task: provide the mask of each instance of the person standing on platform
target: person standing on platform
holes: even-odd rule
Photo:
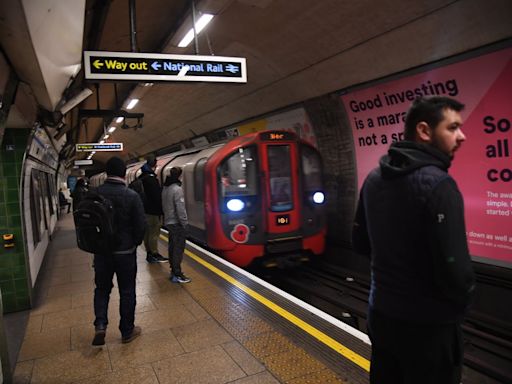
[[[78,180],[72,193],[71,194],[73,207],[73,211],[75,211],[84,195],[89,191],[89,185],[87,177],[83,177]]]
[[[188,219],[185,204],[184,195],[180,180],[182,173],[182,169],[178,167],[171,167],[170,174],[165,181],[162,196],[162,203],[164,215],[164,223],[169,232],[168,253],[169,251],[170,267],[171,271],[170,276],[170,281],[174,283],[187,283],[191,281],[181,270],[181,264],[186,241],[186,235],[188,224]]]
[[[465,106],[454,99],[444,97],[418,98],[410,108],[405,119],[404,141],[391,144],[387,155],[381,158],[380,165],[368,175],[361,190],[352,235],[354,250],[371,256],[371,285],[368,316],[368,330],[372,345],[370,382],[375,384],[402,383],[460,384],[463,360],[463,346],[461,323],[470,303],[474,289],[474,276],[466,238],[463,198],[454,180],[447,172],[454,155],[466,138],[461,129],[462,121],[460,112]]]
[[[147,253],[146,260],[149,263],[162,263],[167,261],[167,259],[158,253],[158,240],[160,232],[162,211],[162,204],[161,187],[155,172],[157,163],[155,157],[151,155],[147,157],[147,161],[142,168],[142,174],[139,176],[143,184],[145,198],[144,205],[144,209],[148,226],[144,238],[144,244]]]
[[[136,298],[135,286],[137,269],[136,252],[137,246],[142,243],[146,225],[142,201],[136,192],[126,187],[125,179],[126,167],[123,161],[119,158],[114,156],[107,161],[106,166],[107,179],[104,184],[97,188],[97,193],[108,199],[112,202],[114,213],[114,222],[115,234],[113,240],[113,253],[108,255],[94,254],[95,283],[96,287],[94,293],[95,335],[91,345],[100,346],[105,344],[105,336],[108,323],[108,306],[110,295],[113,286],[112,279],[116,273],[120,299],[119,309],[120,317],[119,329],[121,333],[123,343],[129,343],[141,333],[141,328],[134,325]]]
[[[59,204],[61,208],[68,206],[67,207],[67,213],[70,213],[71,205],[71,204],[67,199],[65,196],[63,191],[62,188],[60,188],[58,194],[59,200]]]

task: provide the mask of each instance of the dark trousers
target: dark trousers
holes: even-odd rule
[[[119,329],[123,337],[131,336],[134,326],[134,315],[136,303],[135,282],[137,270],[136,256],[135,252],[128,254],[103,256],[105,255],[94,255],[95,282],[94,303],[95,319],[94,324],[96,328],[106,328],[108,324],[108,307],[110,295],[113,285],[112,281],[114,274],[116,274],[120,298],[120,305],[119,309],[120,317]]]
[[[181,265],[183,258],[183,253],[185,248],[186,238],[186,233],[185,229],[182,225],[178,224],[171,224],[166,226],[169,232],[169,236],[168,249],[171,272],[172,275],[182,275]]]
[[[461,378],[463,354],[461,327],[459,323],[449,324],[417,324],[395,319],[370,310],[368,318],[368,330],[372,345],[370,384],[459,384]]]

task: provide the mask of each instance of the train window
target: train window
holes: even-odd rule
[[[322,185],[321,162],[320,155],[314,148],[304,145],[301,148],[302,178],[305,193],[309,196],[312,193],[323,190]]]
[[[290,149],[290,145],[272,145],[267,147],[268,156],[269,172],[270,200],[271,210],[279,212],[284,211],[291,210],[293,207],[292,195]]]
[[[196,164],[194,170],[194,197],[195,201],[204,201],[204,195],[203,197],[204,189],[204,168],[208,158],[201,158]]]
[[[219,182],[221,186],[221,192],[223,197],[246,195],[244,196],[253,196],[257,194],[257,180],[256,151],[254,147],[247,147],[245,148],[240,148],[223,162],[220,167],[219,174]]]

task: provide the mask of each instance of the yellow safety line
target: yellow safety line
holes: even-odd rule
[[[188,250],[186,248],[185,253],[190,257],[227,281],[240,289],[276,313],[280,315],[317,339],[335,351],[353,362],[365,370],[369,372],[370,368],[370,361],[341,344],[329,336],[299,318],[238,281],[232,277]]]

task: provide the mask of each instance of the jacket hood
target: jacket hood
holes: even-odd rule
[[[143,174],[144,173],[150,173],[148,174],[154,173],[154,172],[150,166],[146,163],[142,166],[141,170]]]
[[[179,178],[174,178],[170,176],[167,176],[165,182],[164,181],[164,186],[170,186],[170,185],[175,183],[179,185],[180,186],[182,185],[181,180],[180,182]]]
[[[387,154],[380,159],[380,167],[383,178],[392,178],[402,176],[422,167],[432,165],[447,171],[451,164],[449,156],[430,145],[426,144],[409,141],[400,141],[402,142],[393,143],[390,147]]]

